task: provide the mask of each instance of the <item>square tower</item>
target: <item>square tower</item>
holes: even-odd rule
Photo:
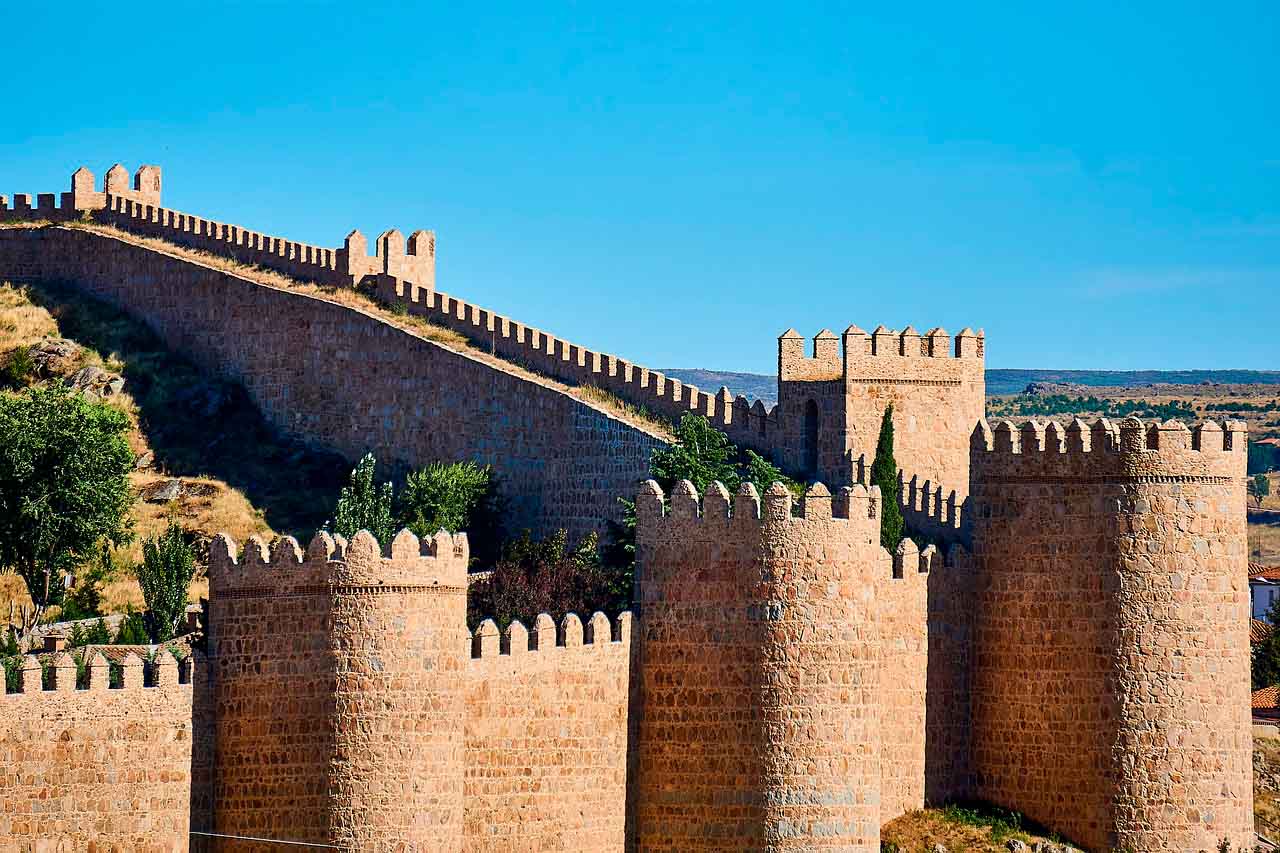
[[[965,328],[953,338],[939,327],[921,334],[909,326],[900,332],[879,326],[870,335],[852,324],[840,338],[825,328],[813,338],[811,354],[806,354],[805,339],[792,329],[779,336],[778,425],[774,449],[783,468],[837,487],[860,481],[873,462],[883,412],[890,403],[894,406],[895,458],[902,472],[965,496],[969,489],[969,435],[985,414],[984,335]]]

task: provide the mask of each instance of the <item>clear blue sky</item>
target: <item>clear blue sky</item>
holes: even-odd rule
[[[828,325],[986,327],[990,367],[1113,368],[1279,368],[1280,356],[1280,12],[1274,3],[1020,4],[629,4],[455,4],[396,6],[203,2],[161,4],[9,4],[4,13],[7,57],[0,135],[0,192],[62,190],[75,166],[162,164],[168,206],[298,239],[335,246],[349,229],[432,228],[438,233],[438,287],[566,337],[655,366],[773,371],[776,335],[790,325],[809,335]]]

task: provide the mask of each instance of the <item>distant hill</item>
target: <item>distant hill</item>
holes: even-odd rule
[[[1219,383],[1240,384],[1280,384],[1280,371],[1234,370],[1128,371],[1027,369],[994,369],[986,371],[987,394],[1019,394],[1030,382],[1047,382],[1094,386],[1115,386],[1132,387],[1158,383],[1185,384]],[[742,394],[754,400],[758,398],[770,405],[776,401],[776,375],[693,369],[667,369],[662,371],[666,375],[712,393],[726,385],[735,395]]]

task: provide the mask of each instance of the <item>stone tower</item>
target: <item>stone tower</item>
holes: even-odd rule
[[[1236,849],[1251,849],[1253,843],[1246,534],[1244,514],[1245,438],[1242,422],[1200,424],[1193,432],[1175,422],[1149,426],[1130,418],[1116,428],[1108,422],[979,426],[973,437],[973,547],[978,573],[972,708],[973,760],[978,796],[1018,810],[1092,849],[1213,850],[1224,837]]]
[[[661,490],[651,480],[638,497],[638,601],[641,612],[640,706],[635,801],[637,843],[643,850],[879,850],[881,768],[879,694],[880,680],[876,582],[892,575],[891,556],[878,546],[878,490],[843,489],[835,500],[821,484],[811,487],[793,516],[791,494],[777,484],[761,500],[749,483],[732,499],[719,483],[711,485],[702,503],[687,480],[675,489],[665,516]]]
[[[389,556],[383,557],[373,536],[363,531],[353,538],[342,562],[334,564],[332,595],[332,630],[328,641],[335,668],[334,748],[330,842],[345,849],[383,853],[395,851],[459,851],[463,840],[464,686],[470,639],[466,626],[467,540],[464,533],[453,537],[443,530],[425,543],[404,529],[392,541]]]
[[[292,538],[281,539],[269,556],[261,540],[251,539],[240,557],[228,537],[219,537],[211,548],[209,654],[215,675],[216,747],[214,826],[218,833],[339,846],[374,853],[401,849],[455,851],[462,848],[464,753],[464,679],[469,640],[465,619],[467,540],[442,532],[425,542],[402,530],[384,554],[372,536],[362,530],[350,543],[318,533],[304,555]]]
[[[825,329],[812,339],[812,355],[805,354],[805,340],[792,329],[779,337],[777,429],[782,433],[774,438],[775,451],[784,468],[842,486],[859,480],[860,468],[872,464],[883,411],[892,402],[895,410],[895,455],[900,469],[948,490],[957,490],[963,499],[969,480],[967,435],[985,412],[984,335],[965,328],[953,338],[938,327],[922,335],[910,327],[900,332],[878,327],[871,335],[852,325],[839,337]]]

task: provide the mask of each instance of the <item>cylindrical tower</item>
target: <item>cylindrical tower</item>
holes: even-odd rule
[[[1119,583],[1116,593],[1116,641],[1114,669],[1118,714],[1115,744],[1114,847],[1129,850],[1215,850],[1224,838],[1234,851],[1253,848],[1249,616],[1245,503],[1246,441],[1242,422],[1228,422],[1225,433],[1209,422],[1194,433],[1175,421],[1147,428],[1133,418],[1120,425],[1120,457],[1124,477],[1115,542]]]
[[[973,762],[980,797],[1016,809],[1093,850],[1214,850],[1224,838],[1236,849],[1249,849],[1252,837],[1248,617],[1244,505],[1245,441],[1242,424],[1201,424],[1193,432],[1173,422],[1148,428],[1134,418],[1117,428],[1107,423],[981,425],[973,437],[973,539],[978,571],[973,699]]]
[[[464,533],[454,537],[443,531],[422,543],[410,532],[402,530],[391,544],[389,557],[382,556],[375,538],[363,530],[348,544],[343,562],[334,564],[332,619],[329,640],[335,671],[334,754],[330,787],[330,841],[345,850],[378,853],[462,850],[463,829],[464,721],[464,678],[469,636],[465,623],[467,543]]]
[[[733,500],[719,483],[709,487],[701,509],[693,485],[683,481],[672,494],[669,514],[664,515],[662,492],[650,481],[637,499],[640,712],[634,792],[636,843],[640,850],[718,851],[824,849],[879,851],[879,785],[878,648],[872,573],[888,570],[869,493],[863,488],[842,490],[833,511],[831,495],[819,484],[806,495],[799,516],[792,516],[790,493],[777,485],[765,496],[763,515],[756,491],[747,483]]]
[[[336,544],[323,532],[314,538],[304,557],[292,538],[280,539],[269,556],[265,544],[254,536],[246,544],[242,555],[226,535],[216,537],[210,548],[208,654],[213,677],[212,708],[214,749],[212,775],[213,829],[219,834],[300,843],[324,843],[328,835],[328,773],[332,756],[332,665],[325,641],[329,617],[328,560]],[[229,853],[270,853],[281,845],[222,839],[215,849]]]

